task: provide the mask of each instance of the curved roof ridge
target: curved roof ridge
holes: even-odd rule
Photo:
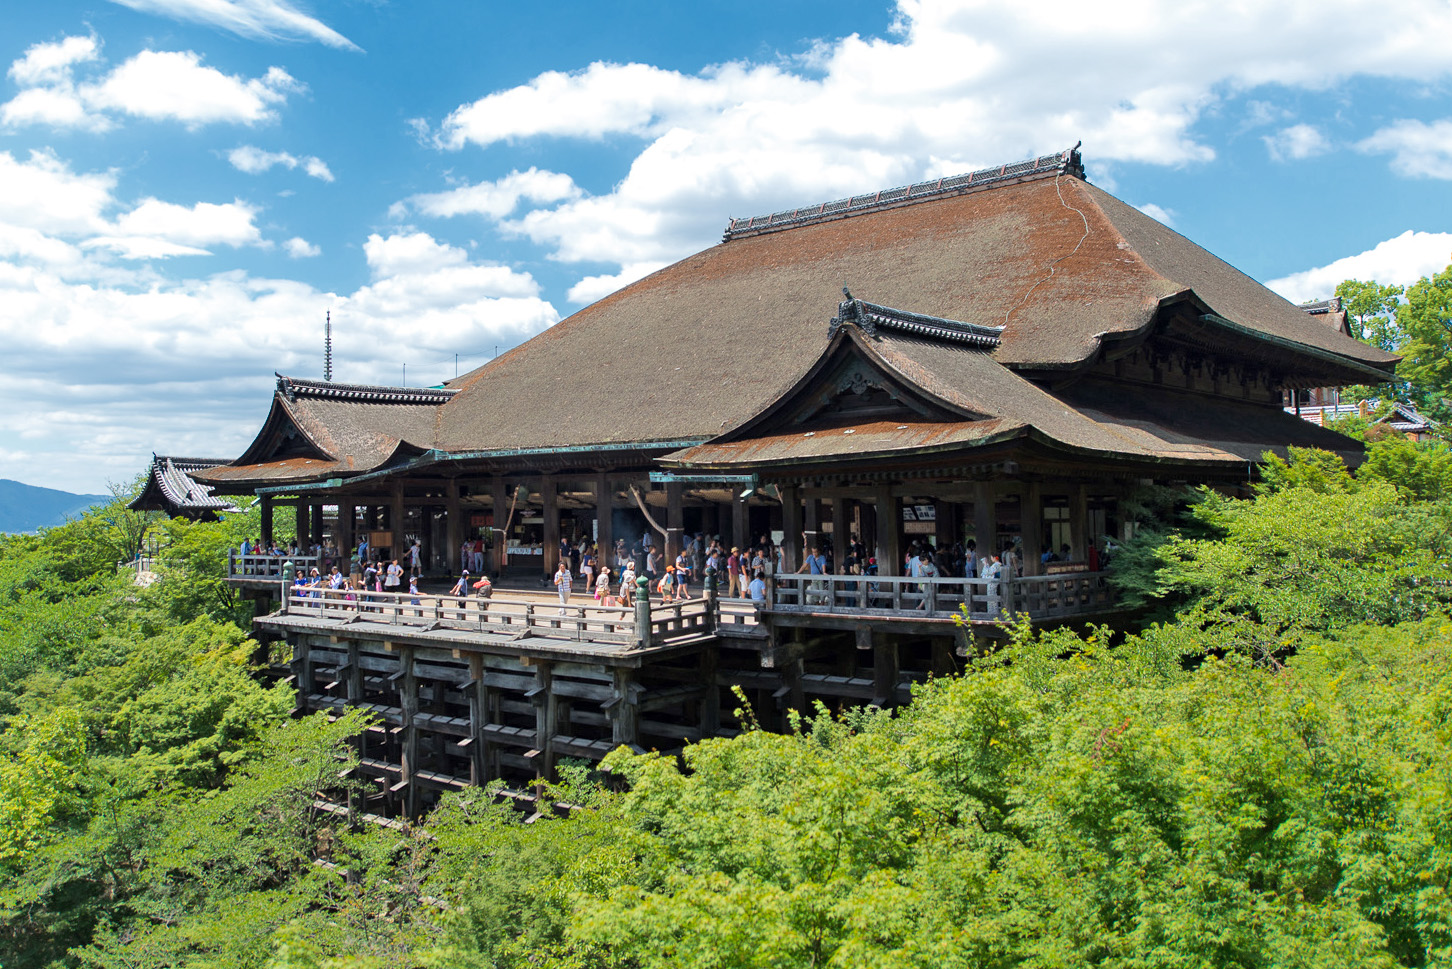
[[[722,242],[870,212],[948,196],[961,195],[1007,184],[1066,174],[1084,180],[1085,176],[1079,142],[1071,149],[956,175],[885,189],[872,193],[745,218],[731,218],[723,234]]]
[[[395,386],[350,384],[288,377],[277,373],[277,391],[291,401],[299,397],[381,403],[438,405],[451,399],[457,391],[452,389],[399,387]]]

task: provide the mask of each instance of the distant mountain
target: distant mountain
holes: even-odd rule
[[[68,517],[78,516],[94,505],[112,500],[110,495],[86,495],[27,485],[13,480],[0,479],[0,533],[30,532],[42,528],[61,524]]]

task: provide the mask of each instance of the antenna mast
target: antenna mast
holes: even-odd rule
[[[331,382],[333,378],[332,351],[331,326],[331,315],[329,310],[326,315],[325,324],[325,351],[323,377],[325,381]]]

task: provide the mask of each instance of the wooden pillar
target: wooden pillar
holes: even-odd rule
[[[459,562],[460,550],[464,533],[458,480],[451,478],[446,482],[445,495],[445,519],[446,545],[444,558],[447,573],[454,573]]]
[[[1088,486],[1081,483],[1076,486],[1070,497],[1070,540],[1072,545],[1071,554],[1074,561],[1088,562],[1088,550],[1091,538],[1088,534]]]
[[[699,708],[699,719],[700,735],[702,740],[717,736],[720,730],[720,689],[717,683],[719,656],[718,647],[714,645],[708,645],[700,653],[699,680],[705,690]]]
[[[683,539],[684,535],[683,485],[679,482],[670,482],[666,484],[667,502],[667,533],[664,553],[666,566],[673,565],[676,557],[681,551],[684,545]]]
[[[273,539],[273,501],[271,497],[265,495],[260,498],[261,532],[260,539],[264,545],[269,545]]]
[[[340,571],[346,574],[350,571],[350,564],[356,549],[356,543],[354,537],[355,515],[355,507],[352,501],[346,501],[340,500],[338,506],[337,543],[339,547],[339,565]]]
[[[1023,571],[1025,576],[1043,574],[1042,552],[1043,536],[1043,518],[1041,485],[1035,481],[1025,484],[1020,511],[1023,548]]]
[[[795,487],[780,487],[783,530],[782,549],[783,571],[790,573],[799,568],[803,559],[801,550],[802,532],[802,511],[799,488]]]
[[[738,497],[732,501],[731,539],[728,548],[733,545],[740,548],[744,551],[752,546],[753,538],[749,533],[749,502]]]
[[[530,697],[535,707],[536,717],[536,742],[538,774],[547,779],[552,779],[555,763],[553,739],[558,721],[558,699],[553,689],[552,676],[552,664],[547,661],[535,660],[536,685]]]
[[[832,541],[834,552],[834,558],[839,572],[846,558],[851,540],[851,524],[849,520],[849,508],[847,498],[837,497],[830,500],[830,510],[832,525]]]
[[[613,491],[608,475],[601,473],[596,479],[594,486],[596,500],[597,528],[597,541],[599,548],[599,565],[609,566],[613,577],[616,573],[613,528]]]
[[[470,679],[467,690],[470,722],[470,783],[476,786],[481,786],[491,779],[487,770],[487,750],[489,745],[484,728],[488,721],[488,688],[485,684],[482,657],[479,653],[471,653],[467,656]]]
[[[543,524],[543,567],[546,575],[551,575],[555,572],[559,562],[560,533],[557,500],[556,482],[552,475],[547,474],[542,477],[541,489]]]
[[[493,475],[491,481],[491,491],[495,532],[493,534],[495,542],[494,552],[497,574],[502,572],[508,563],[506,548],[510,537],[503,531],[508,524],[510,504],[503,475]]]
[[[323,506],[321,501],[311,501],[309,505],[309,515],[310,519],[308,545],[322,545],[324,537]]]
[[[798,563],[805,561],[805,557],[811,548],[821,548],[821,507],[822,503],[820,498],[808,496],[804,502],[804,514],[802,551],[802,556]]]
[[[617,667],[612,670],[613,695],[608,705],[612,734],[612,744],[639,745],[639,710],[638,701],[640,688],[637,684],[635,671],[629,668]]]
[[[294,501],[294,521],[296,541],[300,549],[305,549],[309,544],[308,534],[309,530],[309,507],[306,500],[299,498]]]
[[[395,482],[392,489],[391,504],[389,515],[389,527],[392,533],[391,558],[402,559],[406,550],[404,529],[405,521],[405,514],[403,490],[402,482]]]
[[[897,643],[891,636],[879,635],[874,638],[873,648],[874,664],[874,684],[872,704],[879,707],[895,706],[897,686],[899,675],[899,656]]]
[[[974,512],[974,531],[978,557],[985,558],[1001,553],[1001,549],[995,547],[997,543],[997,527],[994,489],[987,483],[981,481],[975,485]]]
[[[409,647],[398,647],[400,668],[399,691],[402,725],[401,746],[401,772],[400,783],[404,792],[404,812],[411,818],[416,816],[419,804],[418,791],[415,774],[418,768],[418,729],[414,720],[419,711],[419,686],[414,664],[413,649]]]
[[[876,517],[876,543],[879,575],[897,576],[902,574],[902,557],[900,541],[901,525],[900,499],[892,494],[890,487],[884,485],[874,489]]]

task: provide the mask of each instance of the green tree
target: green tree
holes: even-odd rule
[[[1405,335],[1397,326],[1397,312],[1405,288],[1397,285],[1383,285],[1373,281],[1348,280],[1342,282],[1336,287],[1335,296],[1341,298],[1347,314],[1352,337],[1390,352],[1397,352]]]
[[[1439,421],[1452,417],[1452,333],[1452,264],[1441,272],[1421,279],[1407,288],[1405,300],[1397,309],[1397,325],[1405,335],[1405,340],[1398,348],[1404,357],[1397,373],[1411,384],[1414,401],[1425,415]]]

